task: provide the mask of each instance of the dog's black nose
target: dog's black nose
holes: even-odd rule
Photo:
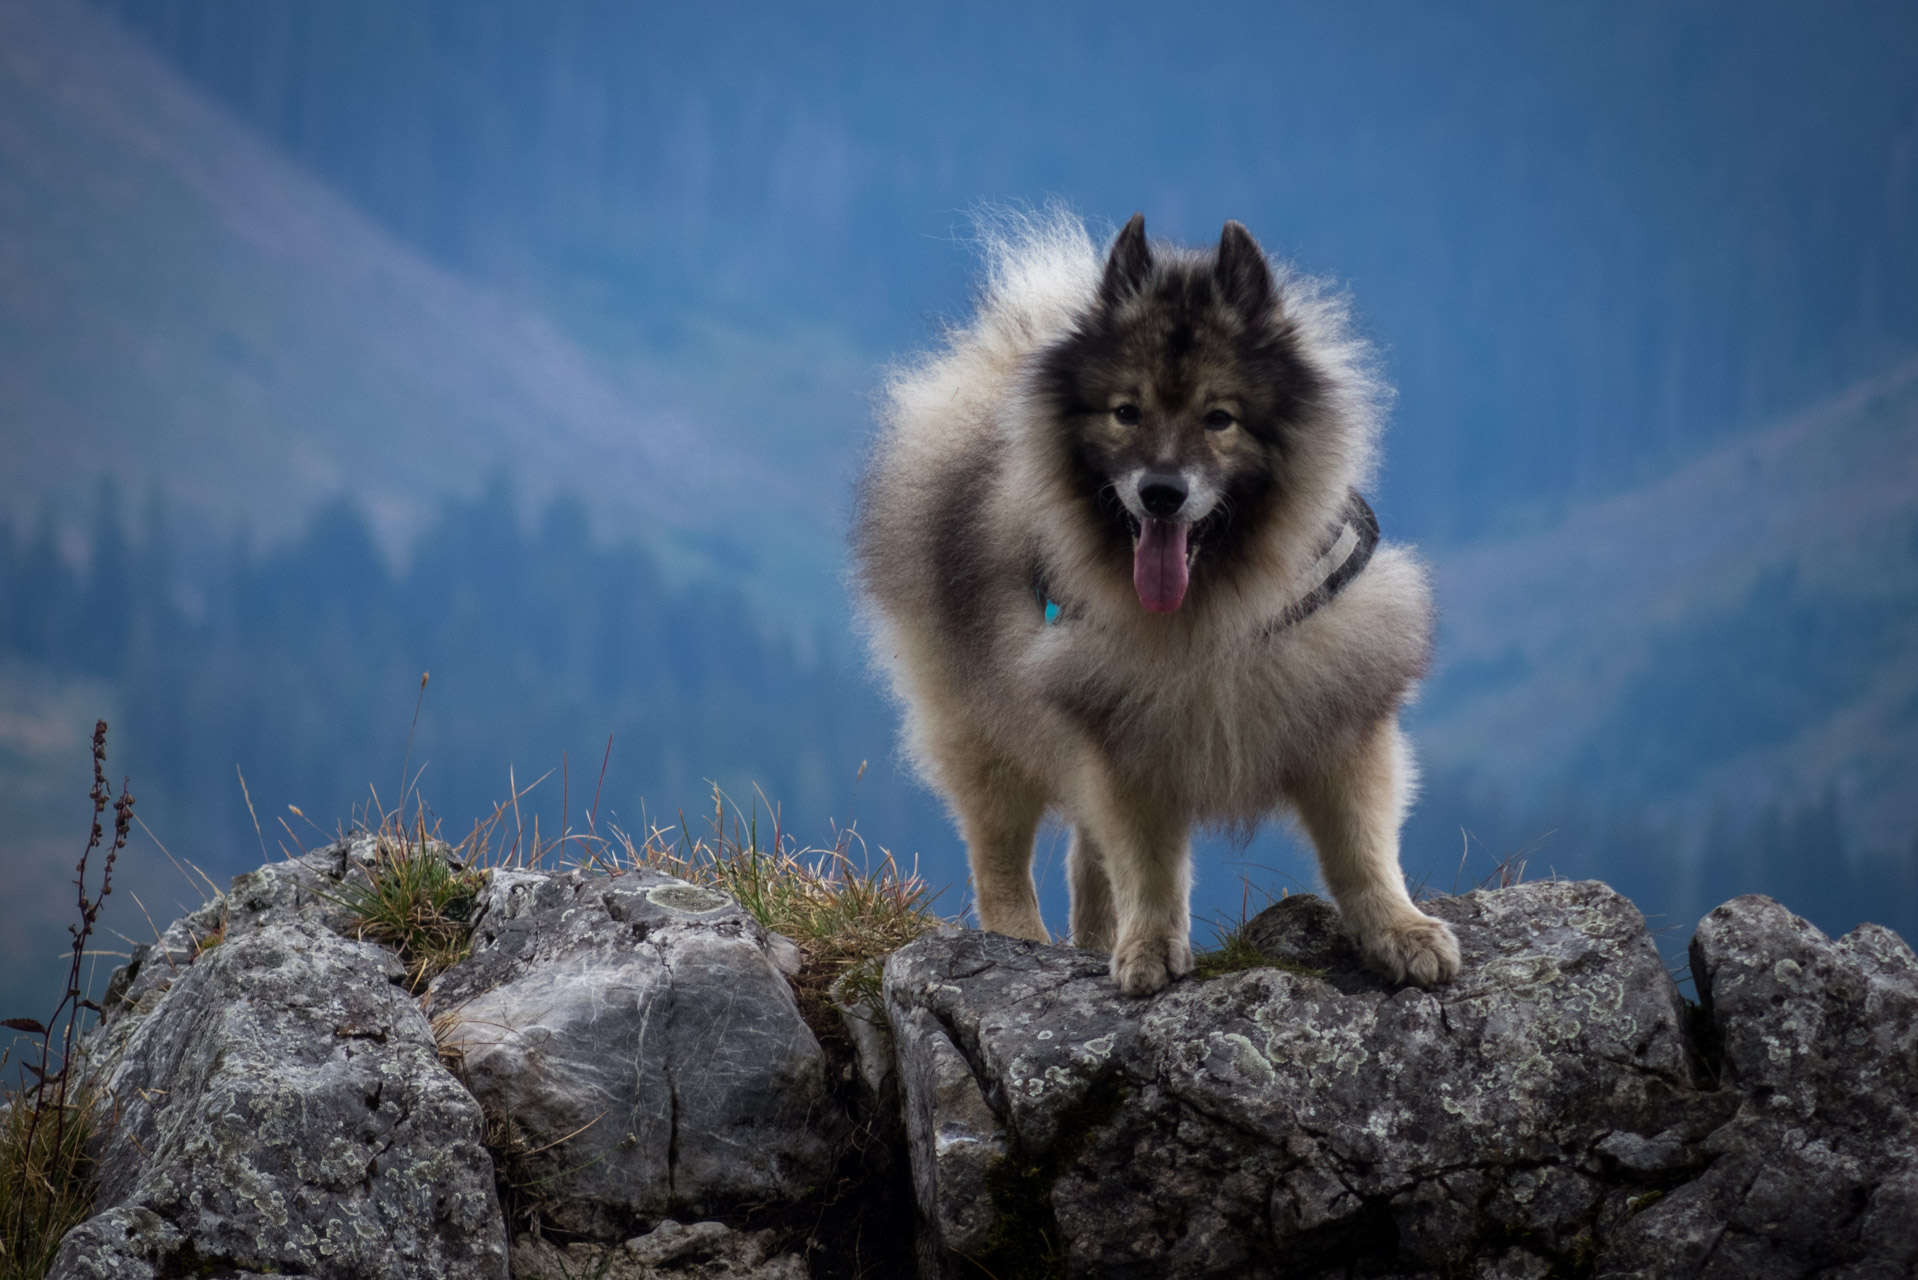
[[[1157,518],[1169,518],[1177,514],[1187,497],[1187,488],[1179,477],[1172,475],[1147,474],[1139,483],[1139,497],[1148,514]]]

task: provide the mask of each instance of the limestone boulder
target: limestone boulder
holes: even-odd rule
[[[645,870],[615,876],[496,871],[481,901],[471,957],[442,975],[430,989],[430,1011],[463,1061],[463,1078],[478,1100],[515,1126],[513,1179],[539,1185],[542,1218],[553,1227],[598,1239],[619,1239],[667,1218],[696,1219],[752,1207],[791,1205],[817,1192],[830,1171],[847,1118],[828,1086],[824,1053],[802,1019],[778,963],[779,944],[725,895]]]
[[[1544,882],[1426,903],[1456,929],[1466,961],[1456,981],[1435,991],[1392,987],[1362,968],[1331,907],[1308,894],[1284,900],[1246,925],[1246,937],[1279,966],[1178,983],[1147,1001],[1118,995],[1101,956],[981,934],[929,936],[895,954],[885,985],[924,1230],[923,1275],[1232,1277],[1674,1280],[1883,1280],[1918,1275],[1918,958],[1893,932],[1868,924],[1834,941],[1768,898],[1738,898],[1705,918],[1691,946],[1700,1004],[1682,1002],[1634,907],[1600,883]]]
[[[374,843],[362,838],[236,877],[231,893],[172,924],[115,975],[82,1063],[111,1123],[99,1147],[98,1211],[62,1242],[55,1280],[152,1280],[177,1276],[606,1277],[769,1280],[853,1273],[874,1232],[898,1236],[870,1255],[903,1267],[909,1231],[922,1276],[1542,1280],[1887,1280],[1918,1275],[1918,960],[1895,934],[1868,924],[1834,941],[1768,898],[1737,898],[1702,921],[1690,952],[1700,1002],[1683,1001],[1634,907],[1602,884],[1549,881],[1428,902],[1461,940],[1459,977],[1435,991],[1391,985],[1365,969],[1330,905],[1308,894],[1283,899],[1244,927],[1263,964],[1134,999],[1116,991],[1104,955],[942,927],[889,957],[880,998],[841,984],[834,1073],[787,984],[802,957],[722,894],[654,872],[492,870],[473,908],[472,950],[416,1001],[393,954],[357,938],[341,895],[373,866]],[[498,1187],[517,1197],[510,1257]]]
[[[513,1243],[514,1280],[570,1280],[589,1275],[597,1280],[808,1280],[809,1272],[799,1253],[781,1249],[778,1234],[771,1230],[743,1231],[713,1220],[686,1224],[667,1218],[649,1232],[620,1244],[574,1242],[563,1245],[523,1235]]]
[[[294,913],[248,925],[151,970],[167,974],[121,1010],[125,1035],[103,1080],[107,1109],[116,1117],[100,1152],[97,1214],[68,1234],[50,1274],[53,1280],[142,1280],[195,1274],[406,1278],[507,1276],[506,1237],[477,1103],[440,1063],[429,1022],[399,984],[401,968],[388,952],[341,937],[314,916]]]
[[[1282,901],[1249,932],[1286,965],[1179,983],[1146,1001],[1123,997],[1108,979],[1104,956],[981,934],[929,936],[895,954],[886,968],[886,1007],[899,1036],[900,1071],[923,1215],[932,1238],[926,1272],[1176,1277],[1472,1274],[1542,1275],[1589,1263],[1612,1222],[1671,1169],[1687,1168],[1719,1113],[1701,1099],[1683,1003],[1633,905],[1601,885],[1547,882],[1427,904],[1456,929],[1466,960],[1457,982],[1435,991],[1392,987],[1361,968],[1329,905],[1307,895]],[[1643,1176],[1605,1153],[1606,1143],[1647,1167]]]
[[[1621,1277],[1907,1277],[1918,1267],[1918,959],[1895,933],[1870,923],[1835,941],[1770,899],[1750,895],[1733,900],[1707,915],[1694,936],[1690,957],[1702,1000],[1702,1049],[1737,1111],[1702,1144],[1702,1168],[1622,1225],[1603,1255],[1601,1271]]]

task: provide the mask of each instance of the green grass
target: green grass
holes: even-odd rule
[[[406,969],[409,990],[421,994],[433,978],[469,953],[473,911],[487,874],[474,865],[470,855],[484,851],[482,828],[455,849],[429,835],[422,812],[411,832],[397,820],[382,819],[375,832],[375,856],[364,883],[348,880],[331,898],[354,917],[357,935],[393,948]]]
[[[1279,969],[1306,977],[1325,978],[1324,970],[1269,956],[1258,949],[1244,934],[1245,920],[1219,932],[1213,948],[1195,955],[1192,977],[1201,981],[1217,978],[1233,973],[1262,968]]]

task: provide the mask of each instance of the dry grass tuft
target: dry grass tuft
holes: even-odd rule
[[[641,841],[619,831],[609,850],[592,858],[614,871],[643,867],[715,889],[733,898],[765,928],[793,940],[806,964],[793,982],[803,1015],[818,1034],[839,1035],[830,1007],[835,983],[848,996],[878,1010],[882,958],[942,922],[932,907],[939,894],[913,870],[902,868],[893,854],[881,848],[878,860],[853,856],[866,850],[862,839],[850,828],[837,830],[831,848],[801,847],[782,831],[776,811],[769,810],[770,839],[762,846],[759,803],[743,816],[716,788],[709,835],[692,838],[684,828],[652,828]]]
[[[0,1280],[39,1280],[51,1265],[62,1237],[92,1213],[93,1163],[87,1149],[96,1129],[91,1090],[82,1084],[73,1086],[54,1114],[51,1102],[36,1107],[32,1088],[7,1092],[0,1116]]]
[[[569,830],[543,842],[536,823],[530,832],[517,820],[518,804],[528,786],[453,846],[428,827],[423,807],[409,823],[375,805],[362,824],[376,836],[376,854],[363,882],[351,880],[331,898],[354,917],[360,936],[395,949],[406,968],[409,988],[420,995],[433,978],[469,954],[474,908],[493,867],[578,867],[617,876],[636,869],[654,870],[727,894],[767,929],[793,940],[803,956],[803,968],[792,981],[802,1014],[821,1039],[842,1037],[832,1006],[835,983],[843,994],[878,1009],[882,958],[942,921],[932,908],[938,892],[884,849],[873,860],[855,829],[836,829],[831,847],[801,847],[783,832],[777,811],[759,799],[744,813],[716,788],[708,834],[654,825],[639,839],[616,828]],[[493,837],[507,822],[511,842]]]

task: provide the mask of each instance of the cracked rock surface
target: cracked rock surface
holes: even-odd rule
[[[1736,1112],[1702,1144],[1709,1166],[1624,1224],[1604,1255],[1602,1271],[1618,1276],[1748,1278],[1816,1276],[1857,1280],[1911,1276],[1918,1261],[1918,961],[1895,933],[1870,923],[1835,941],[1770,899],[1749,895],[1726,903],[1702,920],[1691,945],[1691,963],[1709,1020],[1707,1047],[1725,1091],[1736,1099]]]
[[[342,889],[367,882],[376,841],[362,837],[239,876],[226,896],[174,922],[115,974],[105,995],[106,1016],[81,1047],[89,1078],[105,1088],[103,1114],[118,1113],[101,1145],[99,1212],[68,1235],[53,1273],[60,1280],[157,1280],[179,1276],[446,1277],[506,1280],[510,1259],[483,1103],[510,1120],[513,1145],[502,1166],[507,1182],[538,1182],[542,1222],[566,1239],[605,1242],[633,1274],[790,1280],[806,1274],[800,1257],[773,1249],[773,1235],[698,1219],[777,1214],[816,1191],[830,1173],[848,1122],[827,1086],[823,1051],[802,1021],[779,963],[794,964],[798,948],[766,932],[726,896],[655,873],[491,871],[476,904],[471,956],[439,976],[423,1003],[409,995],[393,953],[356,939]],[[638,1252],[620,1242],[664,1231]],[[458,1077],[441,1062],[443,1048],[462,1061]]]
[[[1145,1001],[1119,996],[1099,955],[976,933],[927,936],[891,957],[884,980],[928,1245],[923,1273],[1171,1277],[1908,1276],[1918,1240],[1911,1124],[1917,989],[1910,950],[1870,925],[1836,943],[1762,898],[1728,903],[1701,927],[1694,963],[1708,997],[1700,1038],[1633,905],[1600,883],[1543,882],[1426,903],[1456,930],[1466,961],[1457,981],[1436,991],[1392,987],[1361,969],[1331,907],[1308,894],[1283,900],[1247,926],[1260,950],[1291,965],[1180,983]],[[1722,1044],[1722,1084],[1711,1073]]]
[[[636,871],[615,877],[501,870],[485,890],[471,956],[439,977],[430,990],[432,1014],[457,1020],[448,1035],[464,1057],[464,1079],[481,1102],[512,1119],[528,1152],[514,1172],[525,1179],[561,1177],[564,1190],[541,1212],[549,1226],[599,1239],[615,1239],[668,1217],[697,1218],[745,1206],[794,1203],[817,1189],[830,1171],[844,1119],[827,1086],[824,1053],[799,1014],[768,934],[728,897],[654,872]]]
[[[476,1102],[440,1064],[428,1022],[399,985],[398,962],[378,947],[341,938],[318,915],[281,907],[256,920],[236,913],[223,942],[147,970],[149,980],[110,1030],[121,1036],[105,1089],[120,1117],[100,1153],[99,1212],[68,1234],[50,1274],[53,1280],[138,1280],[191,1275],[295,1274],[316,1277],[506,1277],[506,1239]]]
[[[1768,898],[1734,899],[1701,922],[1690,955],[1703,1003],[1681,1001],[1634,907],[1600,883],[1543,882],[1427,903],[1456,930],[1466,962],[1456,982],[1434,991],[1394,987],[1363,969],[1331,906],[1307,894],[1284,899],[1246,925],[1244,936],[1277,965],[1180,983],[1146,1000],[1119,995],[1099,954],[950,929],[929,933],[887,961],[882,1009],[842,1006],[858,1057],[836,1090],[779,966],[793,956],[727,897],[656,873],[492,871],[476,904],[472,954],[436,979],[423,1012],[389,951],[353,939],[339,890],[368,871],[374,846],[365,838],[245,874],[225,898],[176,921],[114,976],[83,1063],[118,1121],[100,1144],[98,1210],[63,1241],[53,1280],[166,1280],[187,1276],[419,1277],[799,1280],[826,1256],[794,1230],[846,1174],[834,1159],[859,1141],[885,1141],[872,1116],[900,1114],[918,1212],[917,1255],[922,1276],[1238,1277],[1316,1280],[1887,1280],[1918,1277],[1918,960],[1896,934],[1868,924],[1834,941]],[[549,1188],[509,1253],[481,1102],[516,1135],[499,1184]],[[854,1195],[879,1195],[891,1159],[868,1164]],[[842,1099],[856,1094],[869,1127],[854,1134]]]
[[[587,1275],[599,1280],[808,1280],[806,1262],[795,1252],[779,1252],[774,1231],[741,1231],[715,1221],[684,1224],[667,1218],[650,1232],[619,1245],[574,1243],[563,1246],[525,1236],[515,1239],[512,1252],[515,1280],[570,1280]]]

